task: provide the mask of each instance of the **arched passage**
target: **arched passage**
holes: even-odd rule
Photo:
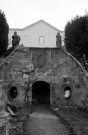
[[[50,87],[49,83],[42,81],[39,81],[35,82],[32,86],[32,103],[34,104],[38,103],[36,104],[48,104],[49,106],[50,102]]]

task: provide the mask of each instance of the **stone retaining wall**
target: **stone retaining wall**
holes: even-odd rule
[[[32,86],[34,82],[40,81],[44,81],[50,84],[50,102],[52,107],[61,105],[66,106],[80,106],[84,107],[87,106],[87,90],[88,88],[87,79],[85,75],[85,71],[77,60],[72,56],[66,52],[61,48],[35,48],[27,48],[21,47],[23,48],[19,48],[9,57],[8,58],[5,63],[4,63],[0,73],[0,78],[2,81],[2,87],[7,94],[12,87],[15,86],[17,87],[18,93],[17,97],[10,101],[14,103],[14,104],[19,102],[19,104],[20,104],[25,102],[26,98],[25,96],[27,96],[29,102],[31,103],[32,101]],[[68,100],[67,101],[64,97],[64,91],[65,87],[70,87],[72,92],[71,98]]]

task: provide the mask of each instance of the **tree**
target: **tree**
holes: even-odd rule
[[[0,56],[4,55],[7,49],[8,45],[8,38],[9,26],[8,26],[6,18],[4,12],[3,13],[0,9]]]
[[[65,43],[67,51],[70,53],[80,61],[87,70],[88,66],[88,63],[87,65],[88,61],[88,15],[84,15],[86,16],[77,16],[73,19],[67,23],[67,25],[65,27]]]

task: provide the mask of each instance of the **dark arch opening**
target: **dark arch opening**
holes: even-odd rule
[[[13,86],[12,88],[11,86],[11,90],[10,88],[8,95],[9,93],[9,98],[12,99],[16,98],[18,93],[17,87]]]
[[[32,86],[32,103],[35,104],[44,104],[49,105],[50,103],[50,84],[46,82],[42,81],[39,81],[35,82]]]

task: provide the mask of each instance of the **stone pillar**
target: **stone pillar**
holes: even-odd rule
[[[32,88],[33,87],[29,86],[28,95],[28,106],[31,106],[32,104]]]
[[[54,89],[51,85],[50,90],[50,104],[51,108],[55,108],[54,99]]]
[[[28,100],[31,104],[32,100],[32,90],[31,88],[28,92]]]

